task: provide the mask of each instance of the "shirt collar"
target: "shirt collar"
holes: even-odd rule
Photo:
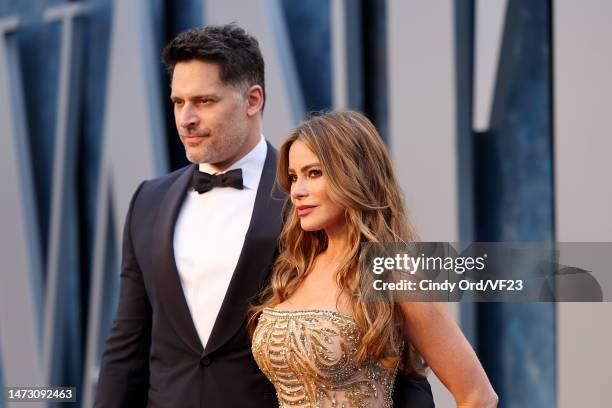
[[[227,169],[220,173],[224,173],[230,170],[241,168],[242,170],[243,184],[246,188],[252,189],[256,189],[259,181],[267,153],[267,145],[262,134],[260,140],[255,147],[239,160],[233,164]],[[199,170],[211,174],[218,173],[209,163],[199,163]]]

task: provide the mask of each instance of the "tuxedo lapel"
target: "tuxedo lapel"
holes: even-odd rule
[[[281,225],[281,214],[283,203],[283,197],[281,193],[276,191],[274,187],[277,154],[274,148],[268,143],[267,154],[259,184],[252,216],[240,256],[210,336],[204,351],[204,355],[208,355],[216,350],[229,340],[245,323],[247,310],[250,303],[261,288],[269,271],[269,267],[277,247],[277,241]]]
[[[188,166],[172,183],[163,198],[155,225],[152,239],[157,241],[157,245],[153,245],[154,274],[160,307],[164,310],[177,335],[198,354],[202,353],[203,347],[199,338],[185,298],[174,256],[173,238],[176,221],[187,191],[190,186],[195,166]]]

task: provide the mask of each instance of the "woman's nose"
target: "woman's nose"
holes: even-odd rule
[[[306,186],[304,182],[300,180],[297,180],[292,184],[291,189],[291,194],[293,198],[301,198],[308,195]]]

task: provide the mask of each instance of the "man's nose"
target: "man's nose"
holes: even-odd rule
[[[179,125],[184,128],[191,128],[198,125],[199,119],[196,111],[191,103],[186,103],[182,109],[179,115]]]

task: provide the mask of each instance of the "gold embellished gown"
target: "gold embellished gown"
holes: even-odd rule
[[[377,363],[357,368],[353,362],[353,357],[360,340],[357,326],[350,316],[337,312],[321,310],[297,311],[288,311],[265,308],[261,314],[253,338],[252,349],[255,360],[262,371],[275,386],[280,407],[304,408],[309,407],[361,408],[366,407],[375,408],[392,407],[391,395],[395,374]]]

